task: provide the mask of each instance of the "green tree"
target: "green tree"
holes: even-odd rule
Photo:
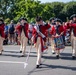
[[[55,15],[55,17],[59,17],[59,15],[63,9],[64,7],[64,3],[60,2],[53,2],[51,6],[53,7],[53,12]]]
[[[41,3],[40,1],[36,0],[0,0],[0,17],[2,17],[7,20],[5,21],[7,21],[9,17],[10,20],[14,19],[16,23],[18,21],[20,17],[26,17],[30,23],[30,21],[34,21],[35,17],[38,15],[42,16],[43,20],[45,21],[49,19],[51,17],[57,17],[63,20],[64,21],[66,21],[66,18],[71,16],[72,14],[76,13],[76,1],[74,1],[66,3],[59,2],[45,3]]]
[[[0,0],[0,16],[4,18],[4,19],[8,17],[10,17],[8,12],[11,7],[13,7],[14,4],[16,0]],[[11,14],[11,16],[12,16],[12,15]]]
[[[76,1],[72,1],[74,2],[65,3],[67,4],[65,5],[63,11],[63,12],[67,15],[65,16],[69,18],[72,14],[76,14]]]

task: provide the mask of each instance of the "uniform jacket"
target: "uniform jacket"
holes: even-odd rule
[[[21,35],[22,29],[23,29],[26,37],[28,38],[28,30],[29,26],[28,23],[25,23],[24,26],[20,25],[17,26],[16,29],[18,33],[18,35]]]
[[[39,31],[46,36],[45,37],[47,36],[47,28],[48,30],[51,26],[47,24],[48,25],[39,25]],[[40,36],[37,32],[35,28],[33,28],[33,35],[35,39],[36,36]]]
[[[5,24],[1,24],[0,27],[0,36],[4,38],[5,38],[4,29]]]
[[[53,35],[56,35],[56,32],[59,36],[62,32],[65,32],[65,30],[63,26],[61,25],[57,27],[53,26],[52,27],[51,31],[49,32]]]
[[[73,33],[76,38],[76,23],[72,23],[71,26],[71,32],[73,29]]]

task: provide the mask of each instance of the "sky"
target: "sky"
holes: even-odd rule
[[[40,3],[52,2],[57,2],[55,1],[62,2],[67,2],[72,1],[76,1],[76,0],[38,0],[42,2]]]

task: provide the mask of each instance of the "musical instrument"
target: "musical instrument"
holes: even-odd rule
[[[64,49],[65,47],[62,36],[58,36],[54,38],[55,46],[56,50]]]

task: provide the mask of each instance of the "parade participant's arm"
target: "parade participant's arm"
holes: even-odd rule
[[[32,35],[31,41],[34,43],[34,38],[35,38],[37,33],[35,29],[36,28],[33,28]]]
[[[54,38],[56,33],[56,31],[53,25],[51,28],[50,34],[52,35],[52,38]]]
[[[45,35],[43,34],[39,31],[38,30],[39,35],[43,38],[45,38]]]
[[[65,29],[63,26],[60,26],[59,30],[60,34],[59,36],[64,35]]]
[[[28,37],[30,41],[31,37],[31,35],[30,37],[31,33],[29,29],[28,31]]]
[[[18,33],[18,40],[20,41],[21,40],[20,29],[21,28],[20,25],[17,25],[15,28],[15,29]]]
[[[64,34],[65,33],[65,29],[62,28],[62,30],[60,36]]]
[[[36,30],[39,35],[43,38],[47,37],[39,31],[39,28],[38,30],[36,26],[35,28]]]
[[[20,30],[21,26],[19,25],[17,25],[16,28],[15,28],[18,33],[19,37],[20,35]]]
[[[72,24],[68,22],[66,25],[67,25],[66,29],[68,29],[66,30],[70,32],[69,33],[71,36]]]
[[[4,31],[4,23],[1,27],[0,25],[0,30],[3,31]]]
[[[17,31],[15,27],[14,33],[17,33],[15,32]]]
[[[63,32],[61,32],[60,36],[64,34],[64,30]]]

